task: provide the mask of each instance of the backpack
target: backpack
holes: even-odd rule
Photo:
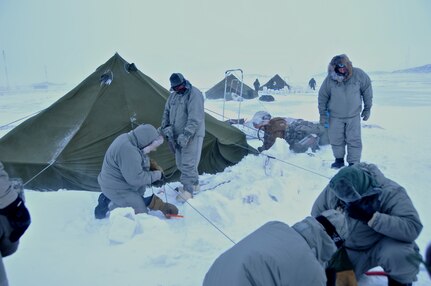
[[[327,137],[327,133],[324,127],[317,123],[306,121],[301,119],[297,119],[289,125],[286,131],[285,139],[289,145],[289,148],[295,152],[299,153],[306,152],[310,147],[314,151],[318,149],[318,145],[324,145],[328,144],[326,137]],[[309,136],[313,134],[315,136]]]
[[[319,149],[319,138],[316,134],[310,134],[308,135],[298,142],[294,143],[293,145],[289,145],[289,149],[293,150],[296,153],[302,153],[306,152],[310,147],[313,153],[314,152]]]

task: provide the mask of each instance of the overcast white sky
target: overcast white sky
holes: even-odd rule
[[[202,88],[210,87],[223,78],[225,69],[242,68],[250,85],[257,74],[272,75],[277,73],[290,81],[305,82],[314,74],[324,72],[332,56],[345,52],[355,65],[367,71],[383,70],[388,71],[431,63],[431,0],[363,0],[359,1],[281,0],[125,0],[121,1],[103,0],[78,0],[70,1],[48,0],[0,0],[0,52],[5,52],[10,86],[46,81],[45,70],[49,81],[77,84],[117,52],[129,62],[134,62],[140,70],[166,87],[171,72],[181,72],[195,85]],[[0,57],[0,86],[7,85],[4,56]]]

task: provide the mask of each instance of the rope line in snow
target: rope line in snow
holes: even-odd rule
[[[208,218],[195,207],[185,198],[181,192],[178,192],[167,183],[166,184],[167,186],[181,197],[185,202],[186,203],[202,217],[209,223],[224,236],[229,240],[235,245],[237,243],[232,239],[224,232],[218,227]]]
[[[332,178],[325,175],[321,174],[317,172],[295,164],[288,162],[284,160],[282,160],[270,155],[260,153],[260,155],[262,155],[268,157],[268,158],[276,160],[286,164],[289,165],[293,166],[299,169],[301,169],[305,171],[309,172],[318,176],[320,176],[326,178],[330,180]]]

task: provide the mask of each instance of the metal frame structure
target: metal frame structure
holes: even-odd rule
[[[240,118],[241,102],[243,98],[242,96],[243,90],[243,70],[241,69],[231,69],[226,71],[225,72],[225,84],[224,95],[223,108],[223,112],[222,117],[223,115],[223,122],[225,119],[225,115],[224,117],[225,111],[226,94],[227,90],[227,77],[237,71],[239,71],[241,74],[241,81],[240,96],[241,100],[239,101],[238,114],[238,120],[239,122]]]

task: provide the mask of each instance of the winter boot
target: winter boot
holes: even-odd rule
[[[178,213],[178,209],[175,205],[168,203],[163,202],[158,196],[154,195],[153,195],[150,203],[147,207],[151,210],[159,210],[164,214],[166,218],[170,218],[170,215],[177,215]]]
[[[199,184],[197,185],[193,185],[193,195],[195,195],[199,193],[200,191],[200,185]]]
[[[178,193],[178,195],[176,197],[177,202],[182,203],[183,203],[188,200],[192,198],[193,198],[193,196],[191,192],[187,191],[183,188],[182,187],[180,188],[176,188],[176,190]]]
[[[98,204],[95,208],[94,212],[96,220],[97,219],[101,219],[105,218],[109,209],[108,204],[109,206],[110,201],[102,192],[99,196],[98,200]]]
[[[345,166],[344,162],[344,158],[336,158],[334,163],[331,164],[331,168],[335,169],[339,169]]]
[[[412,286],[412,283],[401,283],[395,280],[388,276],[388,286]]]
[[[192,198],[195,194],[199,193],[200,189],[200,186],[198,185],[187,185],[187,186],[176,188],[176,190],[178,193],[176,200],[181,203],[183,203],[188,200]]]

